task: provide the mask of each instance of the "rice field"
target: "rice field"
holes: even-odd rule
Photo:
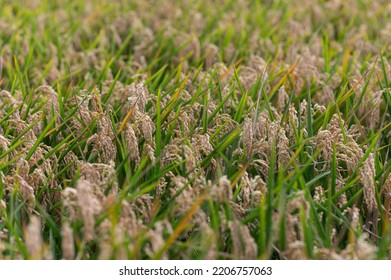
[[[391,255],[390,209],[391,205],[391,21],[391,3],[387,0],[299,0],[295,1],[193,0],[140,1],[120,0],[12,1],[0,0],[0,259],[361,259],[388,259]]]

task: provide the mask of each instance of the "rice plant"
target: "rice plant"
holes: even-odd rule
[[[205,0],[131,1],[68,0],[64,1],[0,1],[0,259],[388,259],[391,255],[391,229],[390,225],[391,187],[390,137],[391,133],[391,23],[391,4],[386,0],[278,1]]]

